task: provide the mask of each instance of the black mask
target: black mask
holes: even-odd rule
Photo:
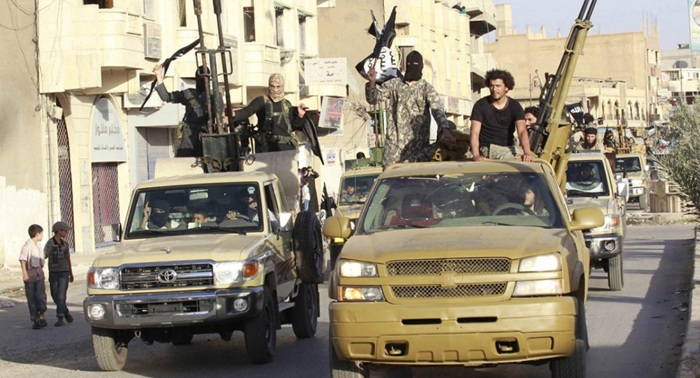
[[[404,76],[406,81],[419,81],[422,77],[422,71],[424,66],[423,62],[423,58],[421,54],[417,51],[411,51],[406,57],[406,71]]]
[[[151,223],[158,227],[163,227],[165,226],[167,222],[169,217],[167,213],[163,212],[164,213],[158,213],[154,211],[151,213],[150,218]]]

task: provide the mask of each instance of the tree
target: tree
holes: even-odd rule
[[[689,106],[685,104],[680,104],[671,116],[670,124],[674,131],[675,136],[668,154],[659,155],[659,162],[667,171],[671,179],[679,185],[682,192],[686,194],[696,209],[700,209],[700,104]]]

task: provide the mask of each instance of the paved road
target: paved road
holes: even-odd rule
[[[588,377],[640,378],[675,377],[688,315],[687,306],[693,262],[692,241],[693,225],[670,225],[665,226],[629,226],[624,263],[625,287],[622,292],[609,292],[603,272],[594,270],[591,276],[591,288],[587,310],[591,349],[588,354]],[[136,338],[129,345],[129,357],[124,371],[109,375],[113,377],[190,377],[204,375],[211,377],[241,376],[246,377],[328,377],[327,311],[322,311],[316,338],[298,341],[288,325],[279,333],[275,362],[264,365],[248,364],[241,332],[235,333],[231,342],[224,342],[214,335],[196,335],[192,345],[174,346],[167,344],[146,345]],[[30,376],[53,377],[69,375],[73,377],[94,377],[102,374],[93,359],[89,326],[81,316],[76,316],[76,321],[63,327],[50,326],[39,331],[31,330],[22,293],[7,293],[15,303],[14,307],[0,309],[0,318],[4,324],[0,332],[0,377]],[[422,377],[523,377],[528,378],[549,377],[548,366],[511,365],[494,368],[469,369],[463,368],[416,368],[411,371],[391,371],[383,375]],[[70,307],[75,314],[80,314],[82,298],[85,294],[84,281],[72,286],[69,292]],[[327,309],[326,285],[321,287],[322,309]]]

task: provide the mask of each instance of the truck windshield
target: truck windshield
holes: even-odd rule
[[[370,233],[401,228],[455,227],[493,225],[505,226],[546,227],[562,227],[562,218],[553,198],[551,189],[542,175],[535,173],[500,173],[476,173],[424,176],[398,177],[387,178],[380,181],[368,202],[364,218],[360,221],[359,232]]]
[[[605,167],[601,161],[594,160],[590,161],[569,161],[567,168],[567,175],[566,192],[568,197],[597,197],[610,195],[610,190],[605,172]]]
[[[262,231],[262,222],[265,215],[261,215],[262,206],[260,189],[257,183],[238,183],[234,184],[207,184],[192,186],[171,187],[140,190],[136,192],[127,223],[125,239],[155,237],[166,235],[195,233],[218,232],[244,233]],[[271,209],[267,214],[273,214]]]
[[[617,157],[615,161],[615,173],[620,173],[641,172],[642,170],[641,159],[636,156],[631,156],[629,157]]]
[[[380,173],[375,173],[377,174],[368,175],[347,177],[342,180],[341,190],[342,190],[339,203],[341,205],[348,205],[360,203],[364,203],[374,182]]]

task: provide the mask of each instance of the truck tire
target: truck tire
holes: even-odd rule
[[[305,211],[297,215],[294,227],[294,237],[297,248],[296,260],[299,277],[304,283],[322,283],[324,278],[323,271],[323,243],[322,239],[321,226],[317,216],[313,212]]]
[[[351,361],[340,360],[337,355],[333,346],[331,332],[329,332],[329,339],[328,346],[329,344],[330,367],[331,378],[360,378],[369,377],[369,369],[360,369],[355,362]]]
[[[317,318],[319,314],[318,289],[316,284],[301,283],[299,292],[295,300],[295,304],[292,310],[292,325],[294,333],[300,339],[313,337],[317,329]]]
[[[268,363],[272,360],[276,346],[276,317],[275,306],[270,291],[266,289],[264,293],[263,303],[263,308],[260,314],[246,321],[244,325],[244,336],[247,354],[251,363],[256,364]]]
[[[607,260],[608,264],[608,281],[609,287],[611,291],[618,291],[622,290],[624,285],[623,274],[623,267],[622,254],[619,254]]]
[[[573,354],[569,357],[559,358],[555,359],[550,362],[550,369],[552,374],[552,378],[586,378],[586,355],[588,347],[587,342],[587,331],[585,309],[584,303],[580,300],[578,302],[578,314],[577,318],[575,346]]]
[[[94,353],[98,366],[104,371],[118,371],[122,370],[126,362],[128,353],[127,344],[118,341],[116,337],[118,331],[114,330],[92,327],[91,331]]]

